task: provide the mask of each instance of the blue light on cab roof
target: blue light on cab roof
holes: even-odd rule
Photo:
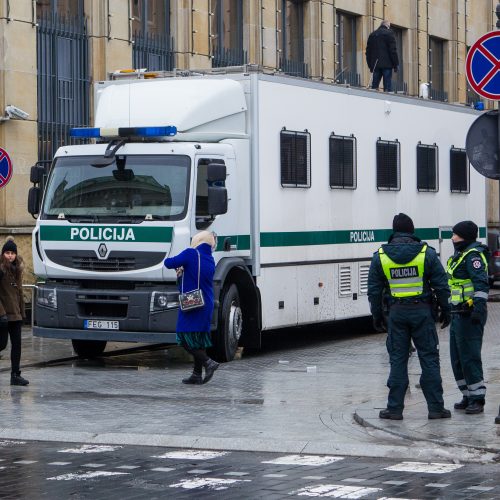
[[[74,128],[70,129],[70,136],[77,138],[89,138],[112,137],[152,137],[175,136],[177,133],[177,128],[174,126],[156,126],[152,127],[132,127],[110,128]]]

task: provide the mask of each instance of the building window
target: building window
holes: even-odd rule
[[[279,0],[279,8],[277,16],[278,50],[280,55],[279,60],[279,69],[287,74],[308,78],[308,68],[304,61],[304,2],[301,0]]]
[[[379,139],[376,144],[377,181],[377,190],[387,190],[400,191],[400,145],[399,141],[387,141]]]
[[[173,41],[170,35],[170,0],[132,0],[132,13],[133,19],[132,23],[133,33],[133,66],[136,68],[145,68],[152,71],[159,70],[171,70],[175,65],[175,55]]]
[[[295,131],[290,131],[283,129],[280,134],[280,153],[281,175],[281,185],[284,187],[304,187],[309,188],[311,184],[310,174],[311,154],[310,146],[311,138],[310,134],[307,130],[303,132]]]
[[[132,14],[133,18],[132,25],[134,33],[144,35],[165,35],[169,33],[170,29],[170,0],[132,0]]]
[[[465,149],[452,147],[450,150],[450,191],[456,193],[470,193],[469,176],[469,166]]]
[[[356,167],[356,138],[352,135],[348,137],[332,134],[329,139],[329,162],[330,184],[330,188],[356,189],[357,182]]]
[[[242,0],[212,0],[210,4],[210,9],[212,62],[213,67],[233,66],[246,64],[247,60],[246,52],[243,49],[243,9]]]
[[[435,37],[429,37],[429,66],[428,70],[430,87],[429,92],[429,96],[433,99],[443,101],[448,101],[448,95],[445,90],[444,73],[444,65],[445,41]]]
[[[337,11],[336,20],[337,67],[336,68],[336,82],[356,86],[360,86],[360,76],[357,70],[357,18],[358,17]]]
[[[393,90],[396,92],[407,94],[408,92],[408,86],[404,79],[404,69],[403,46],[404,30],[401,28],[395,27],[391,24],[391,29],[395,36],[396,42],[396,46],[399,62],[398,72],[393,75],[393,82],[392,80]]]
[[[438,187],[438,148],[436,144],[432,145],[428,145],[419,143],[416,148],[417,156],[417,190],[422,191],[437,192],[439,188]]]
[[[36,0],[37,19],[41,19],[41,18],[51,14],[56,14],[62,18],[83,17],[84,13],[84,4],[83,0]]]

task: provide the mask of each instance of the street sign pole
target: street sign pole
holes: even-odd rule
[[[498,114],[497,118],[498,120],[498,146],[497,159],[500,160],[500,101],[497,102]],[[500,178],[498,184],[498,228],[500,231]],[[496,28],[500,30],[500,1],[496,7],[496,15],[497,19],[496,24]]]

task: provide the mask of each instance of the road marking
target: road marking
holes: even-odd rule
[[[97,468],[104,467],[105,465],[106,464],[90,463],[89,463],[81,465],[84,467]]]
[[[108,477],[122,475],[127,475],[130,473],[120,472],[96,471],[88,472],[79,474],[77,473],[71,473],[47,478],[47,480],[66,481],[75,480],[79,481],[83,481],[100,477]]]
[[[265,474],[261,477],[274,478],[279,478],[286,477],[289,475],[285,474]]]
[[[413,462],[404,462],[388,467],[384,468],[383,470],[397,471],[404,472],[421,472],[437,474],[442,474],[454,471],[464,466],[463,465],[457,464],[435,463]]]
[[[494,489],[494,487],[490,487],[476,486],[472,486],[467,488],[468,490],[483,491],[489,491],[493,489]]]
[[[73,462],[50,462],[52,463],[48,463],[48,465],[61,466],[69,465]]]
[[[21,461],[16,461],[12,463],[19,464],[27,465],[31,464],[36,463],[39,461],[25,460],[19,460]]]
[[[250,480],[231,479],[215,478],[197,478],[193,479],[184,479],[177,483],[168,486],[172,488],[194,489],[205,488],[216,491],[225,490],[230,486],[238,483],[245,482],[250,482]]]
[[[182,450],[180,451],[168,452],[162,455],[156,455],[151,457],[156,458],[170,458],[174,459],[195,460],[208,460],[224,456],[228,454],[228,452],[205,451],[201,450]]]
[[[407,484],[407,481],[403,481],[391,480],[390,481],[386,481],[382,483],[385,484],[394,485],[398,486],[402,485]]]
[[[159,467],[151,469],[151,471],[166,472],[170,472],[175,470],[175,468]]]
[[[72,453],[79,454],[92,453],[96,453],[111,452],[122,448],[122,446],[97,445],[89,445],[85,444],[78,448],[70,448],[57,451],[63,453]]]
[[[313,466],[317,466],[328,465],[338,461],[343,460],[343,457],[329,456],[298,455],[287,455],[273,460],[267,461],[263,461],[262,463],[270,464],[283,465],[296,465]]]
[[[233,476],[245,476],[250,474],[246,472],[238,472],[234,471],[236,472],[230,472],[224,473],[224,475]]]
[[[441,483],[430,483],[425,485],[426,487],[443,488],[447,487],[451,484]]]
[[[206,474],[212,472],[211,470],[197,469],[192,469],[194,470],[187,471],[187,473],[192,474]]]
[[[131,470],[136,469],[141,467],[139,466],[124,465],[115,467],[117,469]]]
[[[378,492],[382,491],[382,489],[356,486],[352,486],[329,484],[325,484],[321,485],[309,486],[289,493],[292,495],[321,497],[335,498],[356,499],[362,498],[368,495],[372,495]]]

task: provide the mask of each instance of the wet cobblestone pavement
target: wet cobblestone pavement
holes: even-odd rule
[[[405,499],[500,499],[500,464],[458,464],[450,462],[435,463],[384,459],[356,458],[328,455],[306,455],[246,452],[228,452],[136,446],[120,446],[12,441],[2,440],[0,444],[0,478],[2,499],[67,499],[116,499],[213,498],[221,499],[254,498],[274,499],[308,497],[318,497],[374,500]]]

